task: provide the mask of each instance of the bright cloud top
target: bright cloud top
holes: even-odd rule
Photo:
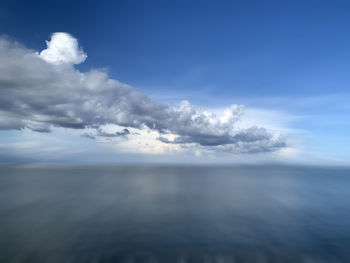
[[[51,41],[46,41],[47,45],[47,49],[40,52],[40,57],[49,63],[57,65],[66,64],[79,64],[85,61],[87,56],[82,49],[78,47],[78,43],[77,39],[66,33],[58,32],[51,35]]]
[[[51,127],[63,127],[75,129],[87,129],[95,131],[86,135],[91,138],[121,138],[125,141],[130,137],[145,136],[143,131],[147,130],[158,135],[153,140],[154,145],[173,145],[177,148],[201,147],[211,151],[222,151],[234,153],[251,153],[275,151],[286,146],[280,135],[261,127],[254,126],[242,129],[237,126],[237,122],[243,113],[243,107],[239,105],[231,105],[220,116],[205,110],[199,110],[188,102],[184,101],[176,106],[160,103],[139,92],[130,86],[109,78],[105,71],[95,70],[83,73],[75,69],[72,65],[82,63],[88,57],[79,46],[77,40],[67,33],[55,33],[47,44],[47,48],[39,53],[2,38],[0,40],[0,129],[19,129],[28,128],[34,131],[43,132],[49,132]],[[119,132],[106,133],[101,127],[112,124],[122,128]]]

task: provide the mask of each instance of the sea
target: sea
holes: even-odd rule
[[[0,262],[7,263],[49,263],[170,262],[300,263],[350,262],[350,169],[341,167],[289,166],[256,166],[126,165],[107,166],[19,165],[0,165]]]

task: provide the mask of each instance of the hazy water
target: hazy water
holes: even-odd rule
[[[209,167],[44,167],[38,168],[0,167],[0,262],[169,262],[350,262],[350,170],[343,169],[288,167],[253,167],[249,168]]]

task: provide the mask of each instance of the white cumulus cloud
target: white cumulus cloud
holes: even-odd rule
[[[47,49],[40,52],[40,57],[47,62],[57,65],[66,64],[79,64],[85,61],[87,56],[81,48],[79,48],[77,39],[76,39],[67,33],[62,32],[59,32],[52,34],[50,41],[46,41],[47,45]]]

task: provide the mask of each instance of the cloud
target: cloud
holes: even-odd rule
[[[109,138],[122,137],[126,137],[126,136],[131,134],[129,130],[125,128],[123,130],[110,133],[103,130],[99,127],[96,130],[95,134],[89,133],[84,133],[82,136],[87,138],[94,139],[97,137],[104,137]]]
[[[66,33],[58,32],[51,35],[51,41],[46,41],[47,45],[47,49],[40,52],[40,57],[49,63],[58,65],[65,64],[79,64],[85,61],[87,56],[82,49],[78,47],[78,43],[77,39]]]
[[[264,128],[252,127],[241,131],[237,131],[234,135],[229,134],[223,134],[219,136],[212,134],[200,134],[181,136],[177,137],[173,141],[163,137],[159,137],[159,140],[165,143],[183,144],[194,143],[198,143],[199,145],[206,146],[217,147],[216,150],[228,151],[238,153],[250,153],[267,152],[275,150],[286,146],[286,143],[278,138],[273,138],[272,134]]]
[[[158,134],[155,144],[174,144],[186,147],[198,146],[216,150],[238,153],[272,152],[286,146],[282,138],[277,134],[262,127],[253,126],[243,129],[238,128],[237,123],[243,113],[243,105],[232,105],[223,111],[220,115],[204,110],[198,109],[186,101],[174,106],[157,102],[128,85],[108,77],[107,73],[102,70],[92,70],[88,72],[80,72],[72,66],[84,61],[87,56],[78,45],[78,41],[67,33],[55,33],[47,43],[48,48],[39,53],[12,42],[4,38],[0,38],[0,129],[19,129],[28,128],[34,131],[43,132],[49,132],[52,126],[76,129],[94,128],[97,132],[88,136],[92,138],[101,137],[128,137],[130,128],[142,130],[147,129]],[[108,124],[114,124],[125,129],[117,132],[111,133],[104,132],[101,127]]]

